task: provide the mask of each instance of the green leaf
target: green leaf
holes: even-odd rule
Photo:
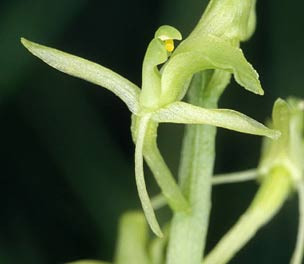
[[[162,99],[161,104],[165,105],[181,98],[184,83],[195,73],[207,69],[221,69],[233,73],[236,81],[246,89],[254,93],[261,95],[264,93],[260,83],[258,74],[251,65],[245,58],[241,49],[232,46],[228,43],[214,36],[209,35],[204,37],[204,41],[198,42],[193,41],[191,49],[177,49],[171,58],[165,66],[162,76],[161,85]]]
[[[186,103],[181,102],[177,102],[171,104],[164,108],[154,113],[151,118],[158,122],[174,123],[189,124],[202,124],[211,125],[228,129],[250,134],[265,136],[275,139],[280,136],[280,132],[268,128],[263,125],[262,124],[239,112],[227,109],[207,109],[191,105]]]
[[[139,108],[138,104],[138,100],[140,89],[134,84],[123,77],[107,68],[95,63],[79,57],[51,48],[32,42],[23,38],[20,39],[22,43],[31,53],[39,58],[52,67],[62,72],[85,80],[103,87],[111,91],[123,101],[125,102],[131,112],[137,113]]]

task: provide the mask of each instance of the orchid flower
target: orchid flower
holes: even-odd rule
[[[125,103],[132,114],[132,124],[131,128],[133,139],[135,143],[135,176],[139,197],[147,220],[154,233],[158,236],[162,236],[162,232],[158,223],[149,197],[144,178],[143,163],[143,157],[152,171],[157,182],[167,203],[173,211],[190,211],[191,209],[160,153],[157,146],[157,128],[160,123],[199,124],[205,124],[220,127],[245,133],[275,138],[279,137],[279,132],[268,128],[243,114],[233,110],[225,109],[207,109],[192,105],[181,101],[187,90],[190,80],[194,73],[208,69],[221,70],[233,74],[236,81],[247,90],[257,94],[263,94],[257,73],[247,61],[238,45],[240,40],[247,38],[250,34],[254,19],[252,4],[254,1],[221,0],[223,1],[211,1],[209,7],[196,28],[188,38],[174,51],[174,41],[183,39],[180,32],[171,26],[161,26],[156,32],[148,47],[144,58],[142,72],[142,85],[141,89],[135,84],[109,69],[88,60],[51,48],[21,38],[22,44],[33,54],[54,68],[65,73],[88,81],[108,89],[116,95]],[[225,5],[235,5],[235,11],[239,10],[239,5],[250,5],[244,9],[251,13],[249,21],[242,23],[234,19],[245,19],[245,14],[239,18],[235,14],[231,16],[214,16],[214,12],[222,10]],[[229,31],[223,29],[231,27]],[[224,24],[222,18],[226,19]]]
[[[203,262],[205,264],[212,264],[227,263],[255,234],[260,228],[271,220],[277,213],[291,193],[297,190],[299,198],[299,220],[298,235],[295,249],[290,264],[302,264],[304,245],[304,164],[303,160],[304,154],[304,101],[295,98],[291,98],[286,101],[279,99],[274,104],[271,126],[281,132],[281,137],[277,140],[273,141],[266,139],[264,141],[261,160],[257,170],[250,170],[246,172],[218,177],[214,177],[215,184],[240,181],[258,178],[261,185],[250,206],[223,238],[218,243],[215,247],[206,257]]]

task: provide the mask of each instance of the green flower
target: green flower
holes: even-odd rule
[[[291,261],[292,264],[302,264],[304,245],[304,164],[303,160],[304,154],[304,101],[299,99],[291,98],[286,101],[279,99],[275,102],[273,109],[272,120],[271,126],[281,132],[281,137],[277,140],[264,139],[261,160],[257,170],[251,170],[246,173],[239,173],[231,177],[215,177],[216,183],[220,183],[251,179],[258,177],[261,185],[258,191],[249,207],[236,223],[218,243],[215,247],[206,257],[203,263],[207,264],[226,263],[251,239],[260,228],[271,220],[281,208],[285,201],[294,190],[298,191],[299,199],[299,216],[300,214],[297,242]]]
[[[205,109],[181,101],[187,90],[189,84],[194,73],[208,69],[220,70],[230,73],[224,79],[225,83],[229,82],[231,72],[239,84],[248,90],[258,94],[263,94],[258,75],[251,65],[247,62],[242,52],[238,47],[239,41],[249,36],[252,29],[252,19],[245,23],[246,11],[252,17],[253,1],[220,0],[222,1],[211,1],[207,11],[192,34],[174,51],[174,40],[181,40],[181,34],[175,28],[168,26],[162,26],[156,32],[147,49],[143,63],[142,76],[142,89],[118,74],[102,66],[79,57],[23,39],[21,40],[24,46],[32,53],[51,66],[65,73],[88,81],[101,86],[113,92],[125,103],[132,114],[132,133],[135,144],[135,177],[140,200],[149,225],[156,235],[162,236],[145,184],[143,168],[143,156],[147,162],[169,206],[175,211],[190,211],[188,203],[163,159],[157,147],[157,128],[159,123],[202,124],[211,125],[246,133],[274,138],[279,137],[279,132],[269,129],[256,121],[238,112],[227,109]],[[222,17],[214,14],[220,11],[231,15],[225,23],[220,22]]]
[[[296,98],[289,98],[287,102],[279,98],[275,103],[273,111],[273,121],[272,125],[274,129],[281,131],[281,137],[276,141],[271,142],[265,139],[264,141],[262,152],[262,156],[258,171],[261,176],[262,185],[265,179],[270,176],[273,170],[278,170],[281,175],[289,180],[290,184],[290,191],[286,193],[285,200],[294,189],[298,192],[299,200],[299,222],[297,242],[291,261],[292,264],[298,264],[302,263],[304,247],[304,159],[303,161],[304,153],[304,101]],[[281,189],[283,193],[286,188],[282,186]]]

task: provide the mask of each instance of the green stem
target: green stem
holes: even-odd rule
[[[215,175],[215,177],[213,177],[212,182],[213,185],[217,185],[224,184],[241,182],[251,180],[257,179],[258,173],[257,169],[251,169],[249,170],[224,174]]]
[[[164,197],[162,193],[158,194],[151,198],[151,202],[152,206],[154,209],[155,210],[161,209],[162,208],[167,205],[167,201],[165,197]]]
[[[257,169],[251,169],[243,171],[228,173],[214,175],[214,177],[212,177],[212,186],[216,185],[233,183],[237,183],[257,179],[258,175],[258,173]],[[151,203],[155,211],[167,205],[167,201],[163,194],[161,193],[151,198]]]
[[[256,180],[258,176],[258,172],[257,169],[251,169],[249,170],[226,173],[221,174],[217,174],[212,177],[212,186],[217,185],[231,183],[235,183],[253,180]],[[160,193],[151,198],[151,203],[155,211],[167,205],[167,201],[163,194],[161,193]]]
[[[294,252],[290,263],[293,264],[300,264],[302,263],[304,247],[304,185],[301,181],[301,183],[299,183],[298,187],[299,205],[299,223],[297,239],[296,247]]]
[[[266,175],[251,205],[238,221],[219,242],[211,252],[205,258],[202,263],[205,264],[223,264],[229,262],[240,249],[255,235],[257,231],[271,219],[279,210],[290,193],[291,187],[291,181],[290,176],[286,170],[280,167],[272,170],[269,175]]]
[[[215,154],[215,146],[216,128],[211,126],[203,125],[190,125],[186,127],[181,158],[180,175],[180,182],[184,195],[188,198],[191,208],[191,212],[178,212],[174,214],[171,226],[167,256],[167,264],[184,264],[186,263],[197,264],[201,262],[209,221],[209,214],[211,206],[211,180],[213,173]],[[221,71],[206,71],[196,75],[191,84],[189,98],[190,103],[209,108],[216,108],[218,99],[224,88],[229,81],[231,75]]]

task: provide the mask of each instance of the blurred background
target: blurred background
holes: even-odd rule
[[[133,167],[133,155],[134,149],[130,134],[130,115],[124,104],[107,90],[56,71],[29,54],[20,44],[18,38],[22,37],[90,59],[114,70],[140,86],[141,80],[141,64],[146,47],[158,27],[164,23],[178,27],[185,37],[195,25],[208,1],[204,0],[131,0],[127,1],[79,0],[0,0],[0,137],[1,141],[0,208],[0,264],[47,264],[62,263],[82,258],[111,260],[114,250],[119,216],[126,210],[140,208],[135,187]],[[271,115],[272,104],[277,97],[285,98],[290,95],[303,97],[304,41],[303,1],[296,0],[291,4],[287,1],[258,1],[258,23],[256,33],[250,41],[242,46],[248,59],[258,71],[265,91],[265,96],[261,97],[248,93],[233,82],[226,90],[220,103],[221,107],[236,109],[262,122]],[[296,239],[297,223],[297,198],[294,194],[281,211],[237,256],[231,263],[288,263]],[[247,207],[257,188],[256,182],[214,187],[211,221],[207,251],[211,248]],[[218,129],[216,173],[230,172],[256,167],[259,158],[261,138]],[[172,170],[176,175],[179,158],[178,154],[184,127],[175,125],[163,125],[160,129],[159,141],[160,147]],[[147,178],[150,193],[158,193],[155,184],[147,172]],[[166,210],[161,210],[160,219],[171,217]]]

